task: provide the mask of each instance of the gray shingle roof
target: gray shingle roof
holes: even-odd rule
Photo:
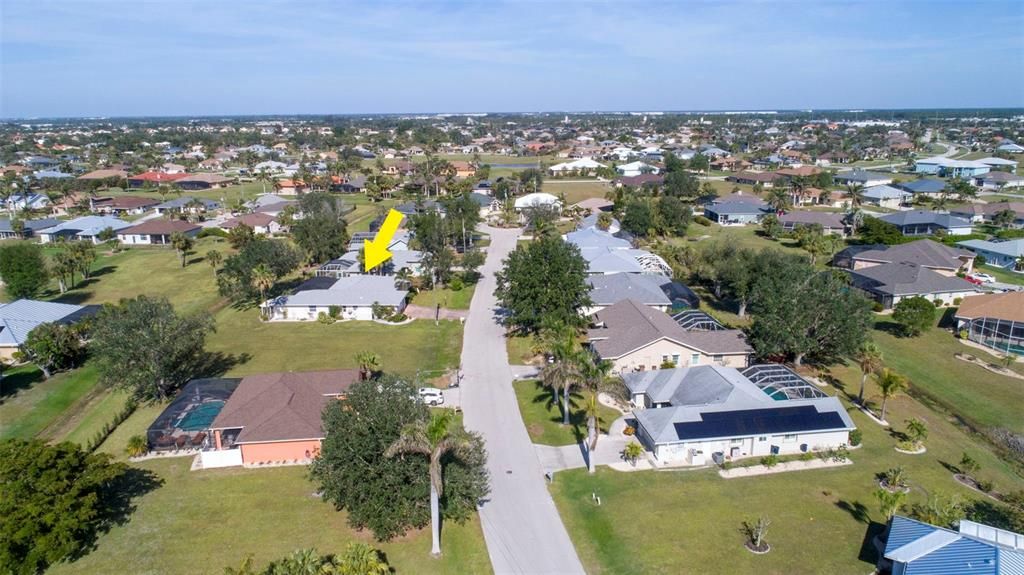
[[[942,227],[947,229],[958,228],[970,228],[972,225],[970,221],[947,213],[942,213],[925,210],[908,210],[880,216],[878,219],[897,226],[918,225],[923,225],[930,224]]]
[[[587,280],[591,287],[590,294],[591,299],[594,304],[604,306],[612,305],[626,299],[633,299],[649,306],[667,306],[672,304],[671,300],[663,290],[662,285],[671,284],[672,279],[658,275],[648,275],[625,273],[592,276]]]
[[[709,354],[726,354],[749,353],[753,351],[739,330],[689,332],[680,327],[668,314],[648,307],[632,299],[625,299],[594,314],[595,323],[604,326],[589,330],[588,335],[592,342],[593,347],[602,358],[609,359],[618,358],[661,339],[669,339],[685,347]]]
[[[960,278],[943,275],[931,269],[910,263],[901,262],[878,265],[850,272],[857,287],[881,294],[900,296],[909,296],[925,294],[980,291],[975,285]]]
[[[341,278],[329,288],[301,291],[294,294],[277,298],[274,304],[280,306],[370,306],[375,302],[387,306],[400,306],[408,292],[396,288],[394,278],[389,276],[357,275]]]
[[[929,239],[920,240],[878,249],[868,249],[854,254],[853,258],[857,260],[870,261],[882,263],[907,262],[927,267],[940,269],[957,270],[964,264],[960,257],[974,257],[972,253],[966,250],[950,247]]]

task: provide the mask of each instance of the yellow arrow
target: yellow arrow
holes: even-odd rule
[[[364,271],[368,272],[377,266],[382,264],[392,257],[392,253],[387,249],[398,229],[400,223],[404,215],[394,209],[390,209],[385,219],[373,240],[364,242]]]

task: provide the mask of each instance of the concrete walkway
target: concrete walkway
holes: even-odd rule
[[[418,319],[435,320],[435,308],[408,304],[404,311],[405,315],[412,318]],[[468,313],[466,310],[455,310],[447,308],[440,308],[438,315],[438,319],[445,320],[461,320],[467,317]]]
[[[518,573],[582,574],[584,570],[546,486],[542,468],[524,425],[512,387],[512,371],[508,363],[503,327],[498,323],[494,273],[500,269],[502,260],[515,248],[520,229],[483,228],[491,237],[491,243],[466,323],[462,356],[463,378],[461,397],[466,428],[483,434],[487,447],[491,489],[490,497],[479,507],[481,522],[493,569],[497,574]]]

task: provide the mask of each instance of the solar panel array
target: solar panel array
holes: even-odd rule
[[[753,435],[765,435],[828,430],[846,428],[840,414],[833,412],[818,412],[814,406],[803,405],[794,407],[702,413],[702,421],[678,422],[673,424],[679,438],[688,440]]]
[[[822,398],[827,397],[827,395],[784,365],[778,364],[757,364],[749,367],[741,372],[744,376],[773,399],[778,400]]]

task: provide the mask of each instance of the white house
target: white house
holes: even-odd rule
[[[616,170],[620,175],[628,177],[633,176],[637,176],[643,174],[658,174],[660,170],[656,167],[639,161],[629,163],[617,166]]]
[[[118,240],[124,245],[171,245],[173,234],[180,233],[189,238],[195,238],[202,228],[195,224],[181,220],[151,219],[129,227],[119,230],[117,234]]]
[[[514,206],[515,210],[520,211],[524,209],[539,207],[548,207],[561,208],[561,202],[557,196],[543,192],[534,192],[515,199]]]
[[[558,175],[576,172],[581,173],[588,173],[600,168],[604,168],[606,166],[588,157],[584,157],[574,161],[561,163],[552,166],[547,170],[553,175]]]
[[[341,278],[316,277],[299,287],[296,293],[268,300],[260,306],[265,318],[272,321],[316,321],[320,313],[331,314],[332,308],[338,311],[338,319],[353,320],[373,320],[373,305],[377,304],[401,313],[405,308],[408,291],[396,287],[394,277],[371,275],[352,275]]]
[[[761,364],[742,369],[712,365],[657,370],[625,374],[621,377],[629,391],[637,424],[636,436],[659,462],[689,465],[702,465],[715,461],[732,460],[776,454],[783,455],[825,450],[848,444],[850,431],[856,428],[838,398],[827,395],[784,366],[776,364]]]
[[[92,241],[94,243],[101,243],[98,237],[105,229],[110,229],[115,232],[133,225],[117,218],[106,216],[85,216],[60,223],[55,226],[37,231],[36,235],[40,238],[40,243],[50,243],[61,238]]]
[[[913,193],[888,185],[876,185],[864,189],[862,193],[865,203],[885,208],[897,209],[902,205],[910,202],[913,197]]]

